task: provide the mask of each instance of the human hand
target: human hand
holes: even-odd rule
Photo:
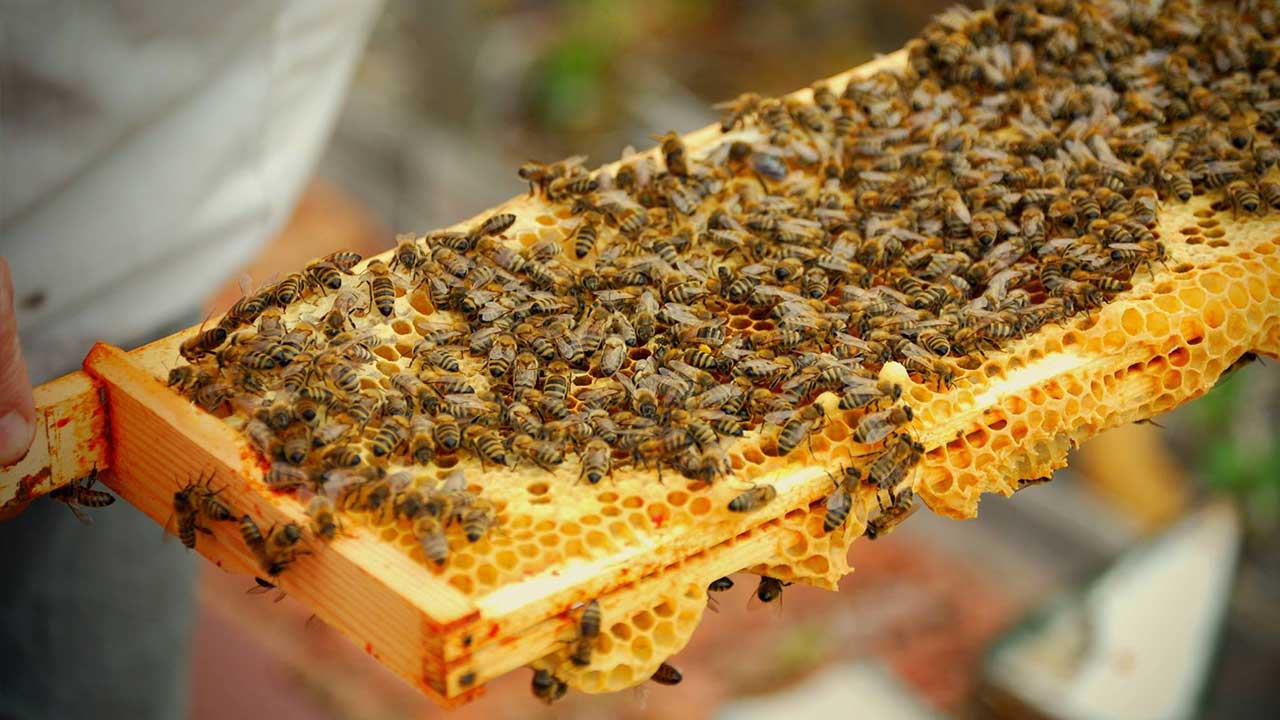
[[[25,362],[21,351],[14,305],[14,290],[8,262],[0,256],[0,467],[14,464],[25,456],[32,442],[35,428],[33,395]]]

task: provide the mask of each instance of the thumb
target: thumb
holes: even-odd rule
[[[8,262],[0,256],[0,467],[13,464],[24,457],[32,441],[35,427],[33,397],[25,362],[21,353],[14,307],[14,290]]]

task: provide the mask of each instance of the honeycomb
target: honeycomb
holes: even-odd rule
[[[376,420],[355,443],[381,474],[360,477],[360,488],[395,477],[394,493],[417,489],[429,495],[450,483],[495,523],[471,542],[462,523],[443,522],[448,558],[431,558],[413,520],[383,506],[347,505],[343,521],[366,526],[482,609],[509,605],[538,578],[582,578],[574,592],[559,595],[549,652],[531,665],[584,692],[615,691],[644,681],[686,644],[708,603],[708,584],[741,569],[784,583],[803,583],[831,589],[849,570],[847,547],[904,498],[919,497],[936,513],[971,518],[982,493],[1011,494],[1062,465],[1071,446],[1108,427],[1152,416],[1200,394],[1251,352],[1280,353],[1280,240],[1262,202],[1246,211],[1253,190],[1273,206],[1265,184],[1276,180],[1275,157],[1261,155],[1275,129],[1275,72],[1246,54],[1233,73],[1197,66],[1223,94],[1241,76],[1256,83],[1253,95],[1237,90],[1261,170],[1242,190],[1243,164],[1193,170],[1195,195],[1185,202],[1172,199],[1173,186],[1160,188],[1162,206],[1146,226],[1152,243],[1106,242],[1138,247],[1145,259],[1109,274],[1118,284],[1094,298],[1053,292],[1046,274],[1022,278],[1031,307],[1047,306],[1051,297],[1080,306],[941,361],[953,380],[895,362],[867,363],[903,388],[902,403],[915,417],[892,436],[909,436],[924,447],[923,455],[894,487],[859,484],[846,522],[826,533],[824,504],[845,467],[864,474],[884,449],[854,440],[871,410],[841,410],[836,391],[800,392],[790,404],[822,407],[822,420],[787,453],[778,448],[788,420],[753,419],[739,439],[717,438],[724,466],[708,476],[681,471],[676,462],[687,444],[639,463],[635,449],[614,444],[609,477],[593,484],[584,479],[581,447],[543,470],[533,455],[516,461],[514,444],[494,446],[508,458],[483,460],[478,451],[433,453],[429,463],[416,463],[402,451],[370,459],[371,435],[388,421]],[[1152,23],[1113,3],[1040,3],[977,12],[953,11],[931,26],[907,52],[826,82],[834,91],[923,74],[970,109],[1006,95],[963,73],[966,58],[999,63],[980,49],[999,45],[999,24],[1034,16],[1049,30],[1033,68],[1046,75],[1066,54],[1061,29],[1069,17],[1094,61],[1147,53],[1132,33]],[[420,373],[419,342],[455,324],[457,310],[444,308],[429,283],[392,282],[385,321],[376,307],[376,262],[391,262],[393,254],[344,268],[336,288],[288,306],[280,316],[286,327],[321,326],[336,315],[370,355],[349,393],[383,402],[402,391],[392,377]],[[543,189],[456,229],[409,243],[436,251],[447,238],[488,238],[529,258],[557,247],[556,266],[578,275],[610,252],[609,243],[572,260],[574,240],[584,221],[567,202],[550,202]],[[286,398],[278,387],[250,387],[229,368],[245,361],[236,338],[189,357],[219,380],[189,385],[180,373],[174,383],[249,437],[262,412]],[[739,148],[777,146],[777,129],[755,121],[692,134],[683,140],[691,167],[721,164]],[[788,330],[786,314],[728,298],[720,289],[698,304],[732,334],[756,336]],[[470,392],[440,392],[438,400],[489,415],[491,398],[505,395],[506,372],[491,375],[485,352],[460,352],[456,376],[466,378]],[[589,408],[584,395],[609,377],[635,378],[658,347],[629,346],[616,374],[600,372],[598,365],[574,368],[565,407],[570,415]],[[835,177],[792,146],[777,186],[793,193],[814,193]],[[570,661],[583,600],[597,595],[604,620],[585,667]],[[872,219],[851,232],[873,236],[879,220],[905,215],[859,184],[856,209]],[[1251,5],[1240,11],[1260,27],[1259,46],[1275,53],[1273,11]],[[770,167],[759,165],[726,182],[720,200],[741,199]],[[662,148],[598,171],[613,177],[647,158],[656,166],[672,164],[668,138]],[[752,512],[728,512],[733,499],[766,486],[776,494]],[[1172,3],[1165,11],[1202,23],[1223,22],[1224,8],[1204,12]],[[1135,192],[1114,175],[1086,184],[1099,198]],[[343,502],[327,477],[301,482],[304,501],[314,493]],[[884,148],[854,149],[872,185]],[[900,114],[891,103],[867,113],[868,132],[903,122],[877,119]],[[973,140],[973,126],[939,142],[944,157]],[[1130,116],[1148,113],[1140,92],[1130,90],[1123,101]],[[476,229],[509,212],[511,224],[492,234]],[[1112,80],[1104,73],[1093,85],[1141,86],[1132,76]],[[973,192],[970,170],[952,170],[955,184]],[[1051,252],[1032,249],[1016,255],[1044,265]],[[481,316],[500,293],[490,291],[470,314]],[[985,129],[998,139],[1013,135],[1013,124]],[[784,375],[756,386],[784,386],[801,368]],[[1119,135],[1122,128],[1105,124],[1088,136]],[[911,240],[936,255],[945,249],[926,240]],[[1108,216],[1096,233],[1124,224]],[[344,292],[367,287],[369,301]],[[886,269],[871,287],[889,287]],[[811,90],[792,99],[817,104]],[[1051,175],[1039,159],[1025,165]],[[1192,93],[1210,114],[1213,102]]]

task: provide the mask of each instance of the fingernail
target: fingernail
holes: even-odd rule
[[[14,464],[24,458],[31,444],[34,433],[34,426],[24,418],[16,411],[11,411],[0,417],[0,466],[6,466]]]

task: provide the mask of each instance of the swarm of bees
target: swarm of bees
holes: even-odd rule
[[[1167,258],[1155,229],[1161,205],[1215,192],[1236,215],[1280,210],[1275,135],[1280,126],[1280,13],[1267,2],[1211,3],[1032,0],[948,10],[908,44],[906,68],[812,87],[811,98],[767,98],[749,93],[723,104],[722,139],[694,153],[671,131],[656,150],[591,173],[581,157],[521,166],[519,174],[546,209],[574,225],[565,237],[516,242],[517,215],[498,212],[467,230],[401,237],[389,263],[338,252],[239,300],[218,324],[185,342],[169,383],[211,412],[231,412],[270,464],[265,481],[275,489],[309,495],[315,537],[329,541],[341,532],[340,513],[409,522],[429,563],[444,566],[452,543],[478,541],[499,519],[477,483],[425,472],[469,456],[486,466],[533,466],[551,472],[576,457],[580,479],[594,486],[622,465],[668,471],[710,485],[732,474],[727,449],[741,437],[780,457],[807,448],[831,407],[859,413],[851,440],[867,447],[861,463],[844,469],[826,503],[825,531],[840,529],[863,490],[888,500],[868,525],[868,536],[883,536],[912,511],[911,474],[926,449],[916,440],[902,384],[881,373],[888,362],[900,363],[914,382],[944,390],[1012,340],[1096,310]],[[379,328],[396,319],[405,294],[418,299],[411,367],[389,375],[378,368],[385,342]],[[262,532],[241,526],[267,568],[282,569],[296,554],[298,528]],[[193,486],[178,513],[187,540],[202,528],[204,491]],[[777,490],[761,483],[733,498],[726,510],[748,513],[774,500]],[[545,669],[534,677],[534,692],[545,699],[563,695],[564,683]],[[593,627],[584,622],[569,659],[589,664]],[[775,580],[760,587],[761,599],[776,597],[783,585]]]

